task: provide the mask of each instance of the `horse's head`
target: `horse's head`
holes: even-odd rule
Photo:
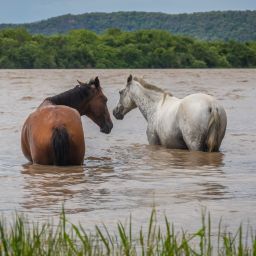
[[[119,91],[120,97],[119,101],[116,107],[114,108],[113,113],[116,119],[122,120],[124,118],[125,114],[132,110],[132,109],[136,108],[136,105],[130,96],[130,87],[133,81],[132,75],[130,75],[127,80],[127,83],[125,88]]]
[[[103,94],[98,77],[94,78],[96,79],[91,79],[88,84],[78,81],[80,87],[84,87],[89,93],[89,100],[84,103],[86,104],[82,104],[80,112],[82,115],[84,114],[94,121],[100,128],[101,132],[106,133],[106,134],[110,133],[113,126],[107,106],[107,97]]]

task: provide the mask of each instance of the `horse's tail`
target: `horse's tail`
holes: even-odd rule
[[[220,117],[218,109],[216,105],[213,105],[210,110],[211,111],[209,120],[208,125],[208,127],[206,139],[206,148],[208,152],[218,151],[219,150],[220,142]]]
[[[52,138],[51,138],[53,150],[53,157],[54,165],[63,166],[68,165],[69,163],[69,149],[70,151],[69,137],[68,133],[65,127],[57,127],[53,129]]]

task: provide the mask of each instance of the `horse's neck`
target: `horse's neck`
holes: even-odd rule
[[[39,108],[42,107],[49,105],[63,105],[76,109],[82,116],[82,108],[84,108],[84,101],[85,103],[84,95],[83,95],[77,91],[78,92],[72,92],[71,90],[66,92],[65,92],[52,97],[49,97],[44,100],[39,107]]]
[[[147,89],[142,86],[136,85],[132,85],[130,89],[131,96],[136,105],[139,109],[142,114],[147,121],[151,120],[156,112],[157,107],[159,103],[163,98],[163,93],[157,92],[156,91]]]

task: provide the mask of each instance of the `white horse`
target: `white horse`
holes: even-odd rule
[[[114,116],[118,119],[123,119],[124,115],[133,109],[137,107],[148,122],[147,133],[147,137],[150,144],[162,145],[169,148],[176,149],[185,149],[210,152],[214,151],[218,151],[225,133],[227,121],[226,113],[224,109],[212,96],[200,93],[189,95],[182,99],[177,98],[157,87],[148,83],[140,78],[134,78],[130,75],[127,80],[127,84],[125,88],[120,91],[120,98],[116,107],[113,111]]]

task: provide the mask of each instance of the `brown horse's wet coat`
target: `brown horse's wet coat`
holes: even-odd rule
[[[53,130],[58,127],[64,127],[68,131],[70,148],[69,149],[70,153],[69,158],[67,161],[70,165],[82,164],[85,152],[85,148],[84,137],[81,120],[80,114],[76,110],[66,106],[58,106],[50,105],[48,106],[44,106],[40,108],[29,116],[24,125],[22,131],[22,150],[27,159],[34,163],[45,164],[49,165],[54,164],[54,158],[55,160],[52,144],[51,142]]]
[[[40,105],[36,111],[29,115],[23,126],[21,140],[21,144],[23,153],[28,160],[34,163],[49,165],[80,165],[83,163],[85,151],[85,146],[83,129],[81,119],[81,115],[86,115],[99,125],[102,132],[107,133],[111,131],[113,125],[106,105],[107,99],[100,88],[98,79],[96,77],[95,84],[91,81],[89,85],[85,84],[78,86],[73,89],[53,97],[47,99]],[[65,164],[56,162],[56,152],[53,145],[53,136],[55,129],[65,130],[68,138],[68,143],[64,144],[60,144],[67,147],[65,155]]]

